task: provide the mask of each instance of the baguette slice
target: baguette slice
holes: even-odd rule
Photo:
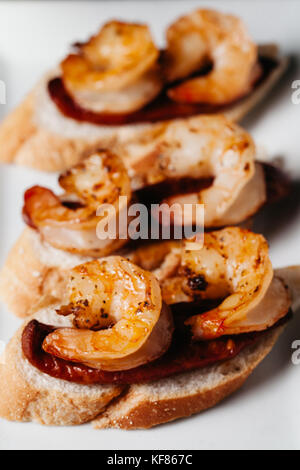
[[[285,326],[278,326],[266,331],[256,343],[248,346],[235,357],[228,361],[147,384],[133,385],[127,388],[107,385],[81,386],[53,378],[40,372],[27,361],[23,354],[21,346],[21,336],[25,323],[8,344],[0,365],[0,416],[9,420],[22,421],[35,421],[48,425],[69,425],[92,421],[96,429],[111,428],[133,429],[150,427],[197,413],[213,406],[239,388],[254,369],[270,351]],[[300,266],[278,270],[274,273],[283,279],[291,282],[291,292],[294,306],[299,302]],[[34,314],[28,321],[35,318],[42,322],[59,326],[70,326],[70,319],[55,314],[55,305],[45,308]]]
[[[98,415],[109,402],[121,392],[123,388],[113,385],[95,385],[91,386],[74,384],[63,380],[58,380],[40,372],[29,363],[23,354],[21,344],[21,337],[24,326],[23,325],[8,344],[0,365],[0,416],[11,421],[32,421],[47,425],[73,425],[80,424],[90,421]],[[70,321],[57,315],[54,310],[55,306],[42,309],[33,316],[42,322],[59,326],[70,326]]]
[[[22,318],[26,317],[35,304],[45,295],[54,300],[61,300],[67,281],[66,271],[75,266],[90,260],[88,258],[68,253],[54,248],[42,242],[39,233],[27,226],[11,250],[5,263],[0,273],[0,296],[2,300],[13,313]]]
[[[61,114],[49,97],[47,90],[48,74],[14,111],[6,117],[0,127],[0,162],[13,163],[27,166],[44,171],[62,171],[75,164],[91,152],[100,147],[107,147],[123,142],[147,128],[157,124],[144,124],[120,126],[99,126],[87,123],[80,123]],[[227,117],[235,121],[239,121],[259,103],[270,90],[286,69],[288,62],[288,57],[279,57],[277,45],[270,44],[259,47],[259,54],[277,60],[277,65],[267,78],[248,96],[223,112]]]

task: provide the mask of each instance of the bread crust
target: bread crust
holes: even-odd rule
[[[127,393],[113,401],[109,407],[92,423],[96,429],[110,428],[133,429],[147,429],[157,425],[195,414],[212,407],[240,388],[251,373],[271,350],[283,329],[282,326],[266,332],[257,344],[249,346],[234,358],[218,365],[214,365],[198,371],[189,372],[170,379],[165,379],[146,385],[135,385],[129,388]],[[216,378],[210,380],[210,375]]]
[[[56,132],[39,119],[39,115],[45,114],[51,114],[51,107],[55,108],[53,104],[44,104],[51,98],[45,98],[46,92],[45,88],[47,81],[43,80],[3,122],[0,127],[0,162],[12,162],[44,171],[62,171],[77,163],[89,153],[99,147],[109,147],[119,141],[126,132],[124,126],[107,128],[101,132],[103,126],[95,126],[87,124],[75,123],[79,130],[89,126],[93,128],[93,133],[85,138],[79,134],[75,138],[76,132],[71,138],[65,130],[69,127],[71,119],[65,118],[61,115],[59,121],[55,123]],[[233,106],[224,113],[228,118],[239,122],[269,91],[286,69],[288,61],[286,57],[278,58],[278,51],[275,45],[263,46],[264,55],[278,59],[278,64],[266,81],[251,94]],[[57,108],[51,119],[56,122],[59,114]],[[137,131],[137,126],[128,126],[130,133]]]
[[[21,318],[27,317],[32,309],[45,295],[53,300],[60,300],[65,290],[67,281],[67,270],[71,267],[75,266],[84,262],[88,259],[83,257],[62,252],[44,244],[37,232],[27,226],[12,248],[0,273],[0,296],[2,301],[7,305],[8,309]]]
[[[34,369],[23,356],[21,345],[21,337],[24,326],[22,326],[9,343],[0,364],[0,416],[10,421],[20,421],[25,422],[32,421],[47,425],[77,425],[90,421],[97,416],[112,399],[122,392],[122,388],[114,385],[104,386],[79,386],[60,380],[50,378],[38,371],[34,371],[38,378],[28,374],[28,368]],[[53,387],[53,380],[57,382]]]

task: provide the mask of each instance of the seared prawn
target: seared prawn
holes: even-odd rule
[[[125,232],[121,226],[115,228],[119,231],[116,238],[112,236],[102,240],[97,236],[96,229],[101,217],[108,217],[105,210],[102,215],[97,215],[98,209],[109,204],[114,207],[116,214],[127,210],[126,198],[131,199],[131,190],[130,181],[126,170],[120,158],[116,155],[108,151],[98,151],[59,177],[59,184],[65,190],[64,194],[58,197],[50,190],[44,187],[34,186],[25,192],[23,214],[26,222],[33,227],[38,230],[44,240],[53,246],[60,249],[81,254],[95,256],[104,256],[121,247],[127,241],[127,226]]]
[[[67,88],[75,97],[77,101],[86,107],[101,112],[129,112],[139,108],[154,98],[159,92],[162,86],[159,68],[157,61],[159,53],[151,37],[149,29],[146,25],[111,21],[103,26],[99,33],[90,39],[87,43],[80,45],[78,53],[69,55],[61,64],[63,80]]]
[[[174,204],[174,216],[175,222],[180,221],[185,204],[190,204],[197,208],[197,204],[204,204],[205,227],[215,227],[226,224],[228,213],[242,191],[254,176],[255,170],[255,146],[251,137],[247,132],[221,115],[206,115],[160,125],[161,127],[141,134],[140,138],[123,144],[121,149],[125,164],[131,177],[133,189],[138,189],[156,183],[188,177],[195,180],[213,178],[212,184],[196,193],[185,191],[185,194],[176,194],[160,201],[167,204],[159,209],[162,213]],[[253,193],[257,193],[262,201],[253,201],[256,210],[265,199],[264,182],[263,177],[258,169]],[[246,197],[244,204],[246,213],[244,219],[253,214],[248,206],[251,201]],[[196,211],[190,214],[191,220],[185,217],[186,222],[194,223],[196,218]]]
[[[225,104],[233,101],[249,92],[253,84],[253,80],[257,73],[257,47],[251,39],[242,20],[236,17],[211,10],[200,9],[180,18],[167,29],[166,74],[169,81],[183,79],[198,71],[203,66],[212,61],[212,70],[205,75],[185,80],[169,89],[168,94],[173,100],[181,102],[197,103],[201,102],[219,105]]]
[[[289,295],[286,288],[281,280],[273,275],[272,265],[268,253],[268,245],[263,236],[235,227],[229,227],[218,231],[205,233],[203,248],[193,247],[193,241],[186,242],[182,247],[180,243],[164,244],[161,248],[155,244],[152,247],[152,264],[146,264],[156,276],[161,284],[163,300],[169,305],[184,302],[197,302],[206,299],[222,300],[219,306],[205,313],[192,316],[185,321],[191,328],[194,339],[211,339],[223,335],[239,334],[246,332],[263,330],[271,326],[284,316],[288,310],[290,303]],[[150,247],[147,247],[148,253],[145,259],[141,248],[131,255],[132,260],[143,265],[143,259],[150,260]],[[158,260],[155,258],[158,251]]]
[[[74,314],[74,328],[65,328],[59,329],[49,335],[45,340],[43,346],[44,350],[54,355],[69,361],[84,363],[92,367],[107,370],[123,370],[133,368],[151,361],[162,355],[170,345],[173,329],[172,317],[168,307],[162,303],[160,286],[154,275],[138,267],[122,257],[114,256],[90,262],[76,267],[70,272],[69,297],[69,303],[61,308],[58,313],[64,315]]]

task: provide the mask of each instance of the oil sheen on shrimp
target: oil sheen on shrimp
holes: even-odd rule
[[[211,339],[220,336],[263,330],[271,326],[286,314],[290,306],[289,294],[283,282],[277,277],[273,277],[273,270],[268,254],[268,245],[263,236],[235,227],[229,227],[221,230],[204,234],[204,248],[198,249],[190,240],[182,247],[180,243],[174,243],[155,244],[151,247],[147,247],[147,252],[143,253],[144,248],[140,248],[137,252],[132,254],[132,260],[143,266],[147,262],[147,268],[152,270],[160,282],[162,290],[163,300],[168,304],[176,304],[184,302],[195,302],[195,315],[187,319],[186,324],[191,327],[194,339]],[[221,300],[219,306],[205,313],[196,314],[197,302],[205,299]]]
[[[121,207],[120,196],[126,196],[130,201],[131,195],[130,181],[126,170],[120,158],[116,155],[108,151],[98,151],[60,176],[59,181],[60,185],[66,192],[58,198],[51,190],[36,185],[25,192],[23,213],[25,221],[38,230],[44,240],[56,248],[85,255],[104,256],[119,248],[126,242],[127,228],[125,233],[117,232],[121,227],[116,227],[116,237],[112,236],[101,241],[97,236],[96,229],[101,217],[96,215],[99,208],[103,205],[110,204],[115,208],[117,213],[127,210],[127,206]],[[102,215],[107,218],[107,213]]]
[[[181,102],[199,103],[200,102],[221,105],[231,102],[244,95],[250,91],[253,83],[253,79],[257,72],[257,47],[249,36],[242,20],[236,17],[211,10],[200,9],[180,18],[167,29],[166,74],[169,81],[183,79],[193,74],[208,63],[212,63],[212,70],[205,75],[188,79],[171,88],[168,93],[173,100]]]
[[[147,131],[137,139],[122,146],[122,154],[132,180],[132,187],[136,189],[142,187],[167,180],[178,179],[187,177],[197,179],[213,178],[212,184],[205,189],[201,189],[198,193],[189,193],[187,188],[186,194],[177,194],[162,201],[165,205],[160,208],[161,212],[168,210],[169,206],[174,205],[174,218],[176,223],[181,220],[184,209],[184,204],[191,204],[196,208],[198,204],[204,204],[205,227],[216,227],[224,225],[229,217],[228,213],[246,186],[255,177],[250,189],[253,198],[244,198],[242,208],[236,207],[235,211],[239,214],[237,218],[242,217],[238,222],[247,218],[265,201],[265,192],[264,177],[258,168],[255,176],[255,146],[251,137],[244,129],[230,121],[222,115],[204,115],[184,120],[180,120],[164,124],[152,131]],[[185,218],[186,222],[195,223],[196,215],[195,211]],[[237,223],[233,215],[233,223]]]
[[[161,356],[169,348],[173,330],[172,316],[168,307],[162,303],[160,286],[154,275],[138,267],[124,258],[117,256],[112,256],[78,266],[71,271],[70,284],[70,303],[62,307],[57,313],[64,315],[74,314],[74,328],[65,328],[59,329],[49,335],[45,340],[43,346],[44,350],[54,355],[69,361],[84,363],[92,367],[107,370],[123,370],[133,368],[151,361]]]
[[[99,33],[93,37],[86,43],[81,45],[77,54],[70,54],[61,64],[63,80],[70,93],[74,95],[77,102],[87,108],[99,112],[129,112],[134,111],[153,99],[159,92],[162,86],[161,74],[157,62],[159,52],[152,39],[149,29],[146,25],[111,21],[103,26]]]

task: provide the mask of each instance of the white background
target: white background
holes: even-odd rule
[[[66,53],[68,45],[77,40],[83,40],[96,30],[102,22],[113,17],[136,21],[148,21],[157,40],[163,45],[163,28],[180,14],[198,6],[216,7],[243,17],[257,42],[277,42],[285,54],[293,55],[293,63],[285,78],[268,99],[242,123],[252,132],[262,154],[269,158],[284,157],[286,166],[296,181],[300,176],[300,105],[293,105],[291,101],[291,84],[294,79],[300,79],[299,60],[300,26],[300,1],[235,1],[184,1],[62,2],[28,2],[0,1],[0,80],[4,80],[7,86],[7,106],[0,105],[0,119],[13,108],[46,70],[53,66]],[[17,424],[0,421],[0,449],[208,449],[271,448],[275,449],[300,448],[300,430],[299,426],[300,406],[300,367],[291,364],[291,344],[294,339],[300,339],[300,321],[296,318],[288,326],[270,356],[260,365],[240,391],[213,409],[194,417],[158,427],[148,431],[94,431],[90,425],[71,428],[47,428],[32,424]],[[3,263],[8,250],[21,231],[23,226],[20,213],[24,188],[35,183],[55,186],[55,175],[42,174],[22,168],[2,166],[0,172],[0,262]],[[300,233],[300,190],[296,188],[295,193],[288,206],[272,212],[274,217],[261,216],[258,227],[267,226],[266,233],[271,244],[271,256],[275,267],[300,263],[299,237]],[[7,341],[20,323],[2,307],[0,313],[0,340]]]

